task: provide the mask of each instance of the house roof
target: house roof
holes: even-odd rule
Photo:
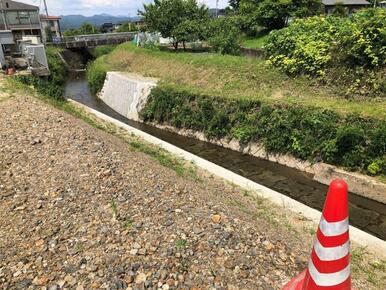
[[[369,2],[365,0],[322,0],[323,5],[328,6],[334,6],[338,4],[341,4],[345,6],[356,5],[370,5],[370,2]]]
[[[54,16],[40,15],[40,19],[44,21],[45,20],[59,20],[62,18],[59,16]]]
[[[32,5],[27,4],[19,2],[7,0],[2,0],[3,5],[2,9],[5,10],[38,10],[39,8],[39,7]]]

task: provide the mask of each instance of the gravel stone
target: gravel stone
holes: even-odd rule
[[[0,284],[2,289],[177,289],[277,289],[306,267],[311,240],[302,241],[284,226],[274,225],[257,214],[260,206],[242,191],[218,179],[204,175],[197,180],[182,177],[145,154],[129,149],[128,144],[117,137],[92,127],[80,120],[29,97],[15,97],[0,103],[0,209]]]

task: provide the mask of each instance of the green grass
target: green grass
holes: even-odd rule
[[[79,242],[75,244],[74,248],[76,252],[82,252],[84,251],[84,247],[83,243]]]
[[[179,239],[181,240],[177,240],[176,243],[176,247],[179,249],[185,249],[187,246],[187,241],[183,239]]]
[[[263,47],[266,42],[268,38],[268,35],[264,35],[262,36],[247,38],[242,42],[242,46],[248,48],[256,49],[260,49],[263,48]]]
[[[295,78],[291,78],[278,70],[268,65],[264,59],[253,59],[241,56],[235,56],[205,53],[177,53],[140,48],[136,47],[130,43],[126,43],[119,46],[109,54],[97,59],[91,67],[91,71],[98,71],[100,77],[96,78],[97,82],[96,86],[100,89],[103,84],[103,74],[107,71],[126,71],[140,74],[145,76],[159,78],[161,83],[196,93],[229,98],[259,100],[272,104],[295,104],[314,107],[328,108],[341,113],[357,113],[363,116],[385,119],[386,115],[386,100],[358,99],[347,99],[337,94],[338,88],[322,86],[312,79],[303,76]]]
[[[123,224],[123,228],[126,230],[128,230],[132,228],[134,224],[134,221],[128,218],[128,219],[125,220]]]
[[[196,180],[198,179],[196,173],[196,171],[193,165],[186,165],[186,162],[184,160],[177,158],[166,151],[162,149],[149,144],[144,143],[138,140],[133,140],[129,142],[129,144],[133,150],[139,151],[144,153],[150,156],[157,161],[162,165],[175,171],[178,175],[182,176],[189,177]]]
[[[110,205],[113,217],[116,218],[118,218],[119,214],[119,212],[117,204],[115,200],[111,200],[110,203]]]

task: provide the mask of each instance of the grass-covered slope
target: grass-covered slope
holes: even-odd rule
[[[205,53],[201,54],[187,53],[176,53],[138,48],[128,42],[117,47],[112,53],[99,58],[89,67],[88,78],[91,88],[94,93],[100,90],[103,84],[106,71],[127,71],[161,79],[163,84],[184,88],[190,92],[235,99],[259,100],[271,104],[293,104],[330,109],[339,113],[357,113],[363,116],[378,118],[386,118],[386,99],[371,100],[367,99],[348,99],[336,93],[337,89],[329,86],[320,86],[312,78],[302,77],[292,78],[270,66],[262,59],[252,59],[241,56],[234,56]]]
[[[242,57],[207,54],[172,53],[136,48],[129,44],[120,46],[111,53],[96,60],[89,68],[88,77],[92,90],[96,92],[101,89],[107,71],[116,70],[133,72],[161,79],[160,85],[152,91],[150,99],[142,113],[143,119],[171,125],[180,128],[186,128],[204,132],[208,138],[234,138],[243,144],[253,141],[261,142],[268,152],[291,155],[303,160],[322,161],[356,171],[372,175],[386,175],[386,101],[348,100],[335,95],[327,88],[312,86],[306,78],[291,79],[268,65],[262,59],[250,59]]]

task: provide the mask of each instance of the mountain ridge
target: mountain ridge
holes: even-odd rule
[[[138,16],[131,17],[129,16],[115,16],[104,13],[102,14],[98,14],[91,16],[85,16],[80,14],[66,15],[60,15],[61,19],[60,23],[62,30],[66,30],[80,27],[84,23],[89,23],[98,26],[100,26],[105,23],[114,23],[132,21],[137,21],[141,18]]]

